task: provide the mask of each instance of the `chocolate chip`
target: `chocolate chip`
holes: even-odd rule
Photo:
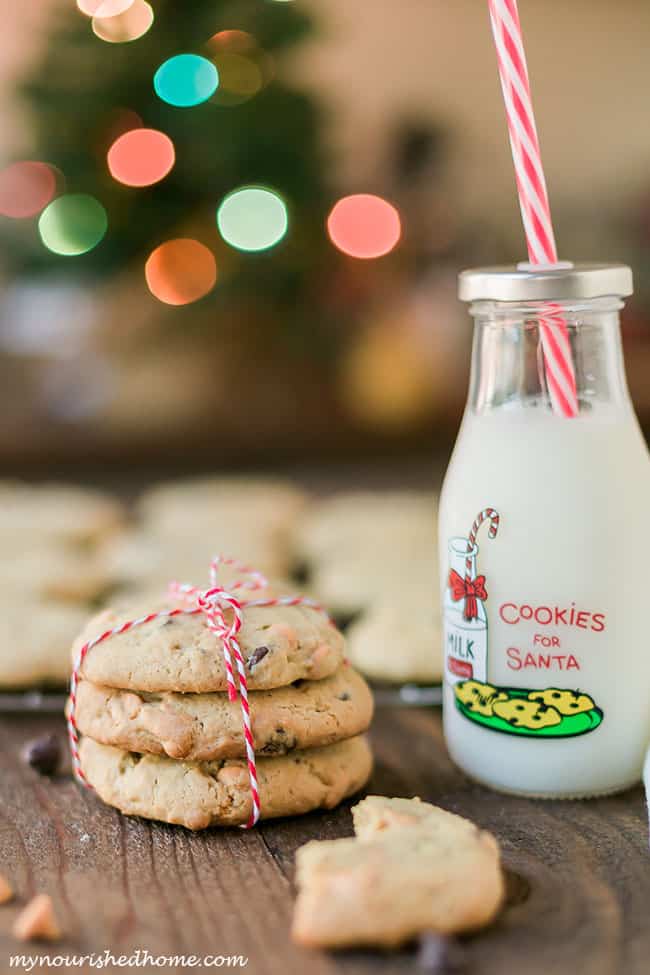
[[[49,734],[26,744],[23,753],[24,760],[33,768],[43,775],[52,776],[57,770],[61,756],[61,750],[59,740],[55,734]]]
[[[266,646],[260,646],[255,649],[253,653],[249,657],[247,662],[249,668],[251,670],[270,652],[270,648]]]
[[[277,755],[284,755],[287,751],[286,743],[269,739],[262,748],[258,750],[260,755],[266,756]]]
[[[351,699],[351,695],[348,692],[344,692],[337,696],[340,701],[347,701]]]
[[[165,627],[171,625],[175,623],[174,619],[169,617],[165,619],[161,625],[163,627]]]
[[[465,953],[457,941],[451,938],[439,935],[432,932],[426,932],[420,936],[417,962],[420,969],[432,975],[450,975],[461,972],[466,968],[466,958]]]

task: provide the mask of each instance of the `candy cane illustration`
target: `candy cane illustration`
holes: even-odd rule
[[[474,619],[478,616],[477,605],[477,599],[487,599],[487,592],[485,588],[485,575],[478,575],[472,580],[472,554],[475,550],[477,534],[484,522],[489,521],[488,537],[493,540],[498,532],[500,519],[497,511],[490,506],[480,511],[472,525],[468,537],[468,553],[465,563],[465,598],[464,617],[468,620]]]
[[[497,511],[493,508],[487,507],[478,514],[473,523],[468,536],[468,558],[466,562],[467,573],[471,572],[471,559],[469,556],[476,544],[476,538],[479,530],[485,521],[489,521],[488,537],[494,539],[498,533],[500,517]]]

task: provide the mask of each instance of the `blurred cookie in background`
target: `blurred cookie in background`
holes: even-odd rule
[[[212,556],[217,552],[249,562],[253,568],[271,575],[284,576],[291,569],[294,526],[306,503],[306,493],[289,481],[275,479],[236,477],[205,477],[161,484],[144,493],[138,505],[142,530],[163,549],[180,540],[185,548],[194,547],[206,566]],[[206,558],[202,555],[207,540],[210,554]]]
[[[435,548],[437,535],[437,500],[434,494],[418,491],[356,491],[339,493],[310,505],[297,525],[294,544],[297,558],[308,567],[331,561],[348,552],[356,553],[362,558],[366,544],[375,548],[382,547],[387,554],[393,544],[408,546],[415,543],[423,547],[430,544]]]
[[[244,560],[256,570],[266,572],[274,584],[274,590],[279,586],[283,592],[293,592],[296,587],[296,583],[279,580],[273,569],[285,560],[276,558],[273,548],[262,539],[249,536],[247,528],[244,532],[237,532],[232,525],[229,532],[206,533],[204,537],[157,536],[140,529],[125,532],[108,541],[102,552],[104,570],[109,578],[114,580],[119,590],[133,593],[164,592],[172,581],[208,587],[211,560],[218,554],[247,553]],[[241,578],[241,571],[226,565],[219,569],[220,582],[226,586]]]
[[[442,625],[437,600],[431,598],[427,603],[404,596],[401,601],[379,603],[366,612],[360,619],[352,623],[347,632],[347,654],[353,665],[366,676],[379,683],[398,683],[436,684],[442,681],[444,657],[442,643]]]
[[[7,542],[4,547],[4,554],[0,562],[0,589],[5,595],[14,594],[19,603],[23,604],[25,599],[35,601],[46,600],[77,604],[93,604],[110,590],[113,580],[110,570],[97,553],[85,549],[67,548],[32,539],[30,547],[12,552]]]
[[[33,485],[16,481],[2,481],[0,485],[0,542],[6,546],[13,542],[21,549],[48,544],[67,546],[93,546],[120,529],[125,522],[125,512],[121,503],[115,498],[105,493],[84,487],[67,484],[49,483]]]
[[[422,606],[438,603],[438,563],[435,543],[429,540],[426,544],[406,539],[387,546],[385,537],[363,544],[360,540],[356,549],[345,551],[318,565],[309,573],[307,586],[338,620],[348,621],[384,602],[400,600],[402,596]]]
[[[0,688],[5,690],[47,686],[62,686],[67,683],[71,670],[71,647],[74,639],[88,617],[88,610],[80,607],[49,602],[32,603],[23,601],[5,601],[3,596],[3,601],[0,605]]]
[[[421,593],[421,605],[437,600],[438,574],[437,538],[437,498],[428,492],[407,491],[375,492],[366,491],[339,494],[310,506],[297,527],[295,543],[296,557],[304,567],[309,588],[340,621],[347,621],[381,603],[396,599],[401,592],[415,601]]]

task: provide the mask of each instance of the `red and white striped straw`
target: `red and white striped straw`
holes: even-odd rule
[[[517,0],[488,0],[492,29],[496,50],[520,205],[530,262],[536,265],[553,265],[557,263],[557,251],[532,102],[528,71],[517,4]],[[579,411],[574,367],[566,322],[558,314],[553,314],[539,323],[549,393],[554,412],[566,417],[576,417]]]

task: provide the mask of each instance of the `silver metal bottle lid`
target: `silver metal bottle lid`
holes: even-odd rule
[[[468,269],[459,274],[459,298],[464,301],[491,300],[509,302],[588,299],[611,296],[625,297],[633,294],[633,278],[631,268],[622,264],[602,264],[559,262],[554,265],[533,265],[525,263],[511,266],[500,266]]]

